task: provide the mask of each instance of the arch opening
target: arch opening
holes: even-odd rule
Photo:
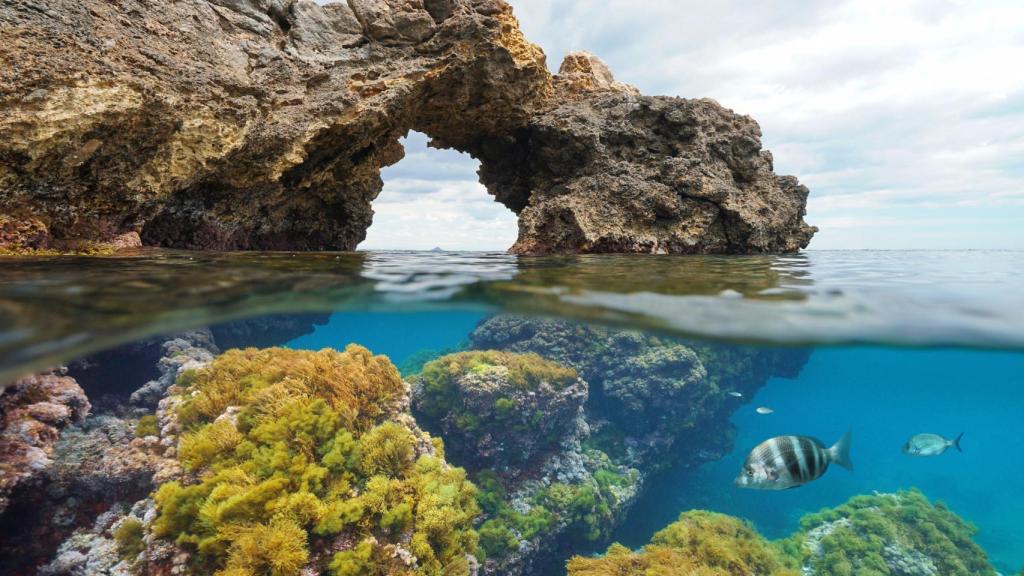
[[[405,158],[398,163],[380,170],[384,188],[372,204],[373,221],[358,249],[363,250],[431,250],[436,248],[454,251],[505,251],[517,240],[518,224],[516,215],[487,192],[477,175],[479,163],[467,154],[451,149],[436,149],[428,146],[429,136],[412,130],[401,141],[405,149]]]

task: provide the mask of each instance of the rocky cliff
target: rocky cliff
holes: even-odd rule
[[[481,162],[480,179],[495,198],[520,216],[520,237],[512,249],[519,253],[580,252],[731,253],[798,250],[815,232],[803,220],[807,191],[792,177],[776,177],[756,123],[711,101],[640,96],[634,88],[617,82],[599,59],[584,53],[571,54],[554,77],[548,70],[543,52],[524,38],[508,4],[500,0],[352,0],[320,6],[309,0],[4,0],[0,5],[5,40],[0,49],[0,251],[79,250],[140,244],[197,249],[353,249],[362,241],[374,215],[370,204],[382,189],[380,170],[404,156],[398,139],[412,128],[430,135],[433,145],[470,153]]]

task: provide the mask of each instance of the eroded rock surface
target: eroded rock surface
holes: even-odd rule
[[[584,53],[570,53],[556,77],[548,71],[543,52],[524,38],[508,4],[500,0],[352,0],[320,6],[309,0],[186,0],[172,3],[137,0],[30,0],[0,4],[5,39],[0,55],[0,123],[0,250],[92,250],[96,245],[129,246],[138,244],[201,249],[354,249],[372,221],[371,203],[381,190],[380,169],[403,158],[399,138],[412,128],[430,135],[434,145],[466,151],[481,161],[481,179],[493,196],[521,217],[516,252],[738,252],[791,251],[807,244],[814,230],[802,221],[807,190],[790,177],[775,177],[756,122],[709,101],[640,96],[635,88],[619,83],[599,59]]]
[[[24,377],[2,392],[0,396],[0,516],[7,509],[12,492],[25,490],[39,483],[53,462],[51,456],[62,429],[83,419],[89,414],[90,404],[81,388],[74,379],[56,372]]]

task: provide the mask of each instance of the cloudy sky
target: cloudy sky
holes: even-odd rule
[[[566,52],[584,48],[607,61],[618,79],[636,85],[643,93],[713,98],[735,111],[755,117],[762,127],[764,145],[774,153],[778,173],[795,174],[811,189],[808,221],[822,228],[810,248],[1024,248],[1024,25],[1024,2],[1017,0],[815,0],[511,0],[527,37],[546,51],[549,67],[555,70]],[[385,171],[385,189],[374,205],[377,215],[363,248],[506,249],[516,237],[515,216],[490,198],[476,180],[476,163],[453,151],[427,150],[423,136],[412,134],[407,143],[407,159]]]

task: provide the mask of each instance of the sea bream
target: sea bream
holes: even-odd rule
[[[937,434],[927,433],[922,433],[912,437],[906,442],[902,448],[902,453],[914,456],[935,456],[943,454],[950,446],[955,447],[958,452],[962,452],[960,444],[963,434],[958,435],[954,440],[949,440]]]
[[[848,431],[842,438],[828,449],[816,438],[804,436],[780,436],[764,441],[751,451],[735,481],[736,485],[743,488],[767,490],[781,490],[799,487],[821,477],[832,462],[852,472],[853,468],[849,453],[852,433]]]

